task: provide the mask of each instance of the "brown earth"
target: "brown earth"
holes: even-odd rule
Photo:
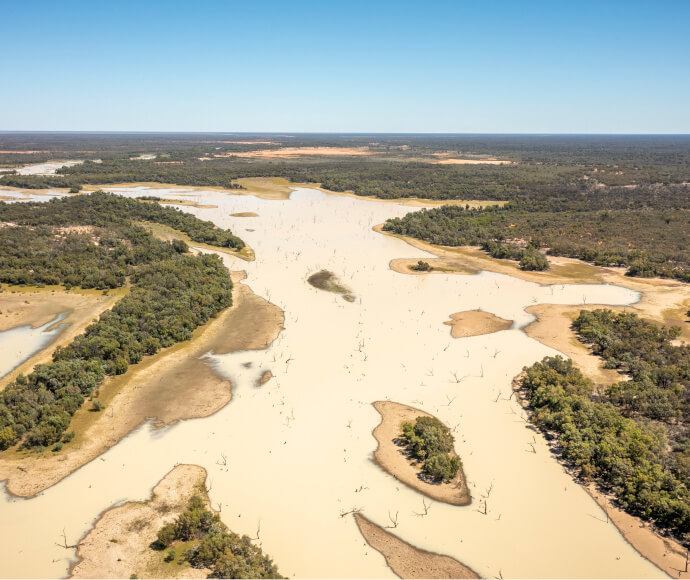
[[[459,312],[450,315],[451,320],[442,323],[451,327],[451,336],[454,338],[461,338],[489,334],[511,328],[513,321],[503,319],[491,313],[478,310]]]
[[[413,421],[419,417],[432,417],[432,415],[411,407],[390,401],[379,401],[372,404],[382,417],[381,423],[374,429],[372,434],[379,444],[374,454],[374,461],[387,472],[406,485],[435,500],[453,505],[462,506],[471,504],[471,497],[462,467],[454,479],[448,483],[441,483],[431,482],[419,477],[423,473],[420,464],[409,459],[405,448],[397,443],[401,433],[401,424],[406,421]]]
[[[474,579],[480,577],[475,571],[450,557],[422,550],[413,546],[375,524],[357,512],[354,517],[361,533],[369,545],[381,553],[384,557],[388,566],[398,577],[406,579]]]

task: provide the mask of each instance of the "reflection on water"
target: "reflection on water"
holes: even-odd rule
[[[59,324],[67,316],[66,312],[59,315],[54,319],[40,327],[34,328],[27,326],[17,327],[0,333],[0,378],[6,375],[50,342],[63,330],[66,324]]]

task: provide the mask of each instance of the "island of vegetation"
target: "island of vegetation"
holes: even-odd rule
[[[455,454],[453,447],[454,439],[448,428],[436,418],[418,409],[390,401],[377,401],[373,405],[382,417],[381,423],[374,429],[373,434],[378,443],[374,458],[377,464],[400,481],[433,499],[454,505],[468,505],[471,500],[460,458]]]
[[[148,221],[164,224],[186,233],[191,238],[213,245],[241,249],[244,243],[228,231],[173,209],[98,192],[93,194],[53,200],[47,203],[0,204],[0,221],[11,226],[0,229],[0,243],[5,250],[0,258],[0,282],[11,284],[57,284],[107,290],[130,284],[130,292],[69,344],[56,350],[51,363],[38,365],[28,376],[20,375],[0,393],[0,451],[19,443],[25,448],[53,446],[56,452],[75,435],[68,428],[72,416],[89,398],[94,412],[104,408],[98,399],[99,388],[106,375],[121,375],[145,356],[190,338],[193,330],[230,306],[232,285],[229,273],[216,255],[187,255],[187,245],[178,240],[168,243],[156,239],[134,221]]]
[[[399,577],[405,579],[421,579],[425,578],[436,579],[446,578],[461,579],[474,579],[480,577],[475,571],[451,557],[419,549],[402,540],[393,534],[372,522],[361,514],[355,512],[354,517],[361,533],[369,545],[382,554],[391,570]]]
[[[584,481],[594,481],[615,497],[619,505],[636,516],[652,522],[660,529],[671,533],[686,546],[690,545],[690,496],[688,490],[690,471],[690,451],[688,426],[690,374],[690,346],[673,344],[681,329],[664,328],[640,318],[634,313],[598,309],[593,311],[582,311],[573,326],[581,340],[591,346],[594,353],[603,359],[606,367],[617,370],[630,378],[598,390],[570,361],[550,356],[526,369],[518,385],[530,408],[532,422],[558,440],[562,457]]]

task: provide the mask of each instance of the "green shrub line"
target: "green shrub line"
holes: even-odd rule
[[[46,203],[0,204],[0,220],[15,225],[0,229],[3,253],[0,259],[0,281],[12,284],[59,284],[89,288],[113,288],[131,282],[131,292],[69,344],[55,350],[51,363],[37,365],[28,376],[20,375],[0,393],[0,451],[22,442],[24,448],[55,445],[58,452],[73,436],[64,435],[74,414],[88,397],[94,400],[105,377],[125,373],[129,366],[176,343],[190,339],[194,330],[231,305],[232,281],[219,256],[185,254],[186,247],[157,240],[146,230],[132,223],[143,219],[169,225],[216,246],[241,248],[242,242],[230,233],[183,212],[103,193],[95,193]],[[76,225],[94,226],[93,233],[67,233],[63,228]],[[105,407],[96,399],[91,410],[100,411]]]
[[[531,407],[531,422],[557,438],[563,457],[584,480],[596,481],[613,494],[623,508],[673,534],[686,545],[690,545],[690,493],[687,486],[690,473],[690,439],[688,430],[690,374],[690,346],[674,346],[671,341],[678,336],[679,328],[666,329],[646,321],[631,313],[616,313],[606,309],[582,311],[572,326],[582,341],[592,345],[593,352],[603,358],[607,367],[628,375],[630,379],[599,389],[576,368],[572,361],[550,356],[522,370],[521,389]]]
[[[162,550],[168,549],[165,560],[169,562],[174,560],[178,555],[172,544],[177,541],[195,543],[180,554],[180,559],[197,568],[207,568],[211,570],[208,578],[282,578],[271,559],[245,535],[240,536],[228,530],[218,515],[213,513],[205,507],[203,500],[198,496],[192,496],[186,510],[175,520],[165,525],[157,532],[157,547]]]

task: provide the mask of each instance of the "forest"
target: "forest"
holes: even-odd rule
[[[154,182],[194,186],[243,187],[235,180],[246,177],[282,177],[296,183],[321,184],[325,189],[387,199],[415,197],[439,200],[488,200],[508,202],[505,206],[465,211],[456,206],[418,212],[386,222],[386,230],[445,245],[480,245],[493,256],[516,260],[523,269],[541,270],[549,267],[543,253],[576,258],[600,265],[626,266],[630,275],[648,277],[659,276],[688,281],[690,274],[690,136],[428,135],[302,134],[295,135],[241,134],[160,134],[124,135],[5,134],[1,138],[0,168],[62,157],[86,160],[81,164],[63,168],[55,175],[17,175],[10,173],[0,176],[0,185],[29,188],[79,187],[109,183]],[[273,150],[282,147],[329,147],[354,147],[366,150],[366,155],[282,158],[241,157],[236,154],[258,149]],[[503,165],[459,165],[438,163],[449,158],[480,160],[494,157],[510,163]],[[139,159],[142,153],[156,156],[151,159]]]
[[[690,475],[690,440],[688,430],[690,383],[690,347],[671,343],[679,334],[679,328],[663,328],[629,313],[616,313],[604,308],[592,311],[582,311],[572,326],[580,340],[592,346],[593,352],[603,359],[606,367],[617,369],[625,380],[599,389],[578,370],[572,362],[558,357],[548,357],[524,370],[520,388],[530,405],[532,423],[557,438],[563,457],[583,480],[594,480],[613,493],[623,508],[671,532],[686,544],[690,544],[690,493],[687,486]]]
[[[184,245],[159,241],[135,222],[143,220],[174,226],[210,244],[223,247],[244,245],[238,238],[188,214],[151,204],[99,192],[93,194],[52,200],[47,203],[0,204],[0,221],[10,225],[0,228],[0,244],[4,248],[0,263],[0,282],[15,284],[58,285],[108,289],[130,284],[130,292],[67,346],[56,349],[51,363],[38,365],[27,377],[21,375],[0,394],[0,451],[21,442],[25,448],[54,445],[56,452],[70,439],[66,432],[73,414],[89,399],[95,399],[94,410],[99,411],[98,393],[105,376],[123,374],[129,366],[173,344],[190,339],[194,329],[208,321],[231,304],[232,283],[221,259],[213,255],[189,255]]]
[[[192,497],[186,510],[174,521],[167,524],[157,532],[157,549],[168,549],[166,561],[180,561],[189,562],[193,567],[210,569],[209,578],[282,578],[271,559],[245,535],[241,536],[229,531],[218,515],[205,508],[202,498]],[[185,543],[184,549],[180,549],[174,542]]]

